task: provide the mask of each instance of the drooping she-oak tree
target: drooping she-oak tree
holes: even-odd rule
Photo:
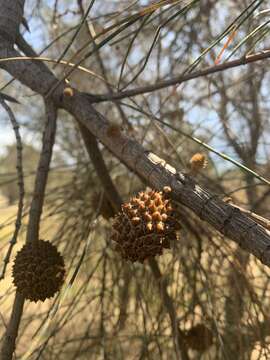
[[[1,221],[1,322],[1,359],[184,359],[268,359],[270,333],[269,310],[270,223],[269,191],[269,105],[268,92],[269,70],[269,1],[260,1],[162,0],[158,1],[0,0],[0,105],[14,132],[16,155],[11,165],[8,159],[0,163],[15,168],[7,181],[17,183],[16,197],[18,206],[8,221]],[[30,136],[40,158],[29,172],[24,166],[26,140]],[[4,179],[5,168],[2,164],[1,183],[6,186]],[[31,188],[24,186],[29,176]]]

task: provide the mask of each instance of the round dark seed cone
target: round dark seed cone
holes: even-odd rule
[[[203,352],[209,349],[209,348],[213,343],[213,334],[211,330],[203,324],[197,324],[187,331],[185,337],[185,341],[188,347],[194,350],[196,350],[200,352]]]
[[[39,240],[35,242],[25,244],[21,250],[17,253],[13,267],[13,282],[19,292],[24,295],[25,298],[31,301],[37,302],[39,300],[43,301],[55,295],[60,289],[64,282],[65,272],[64,262],[63,258],[55,246],[48,241]]]

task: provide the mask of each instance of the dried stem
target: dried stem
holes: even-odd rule
[[[169,86],[180,85],[180,84],[190,80],[200,78],[198,77],[208,76],[225,70],[252,63],[267,59],[270,57],[270,50],[266,50],[261,52],[246,56],[244,56],[238,59],[226,62],[221,64],[208,67],[204,69],[185,74],[180,75],[164,81],[161,81],[152,85],[143,86],[138,88],[120,92],[112,94],[110,93],[102,95],[91,94],[91,102],[96,103],[106,101],[118,100],[135,96],[148,93],[169,87]]]
[[[40,221],[44,202],[45,192],[49,170],[51,160],[52,156],[53,147],[55,140],[56,125],[57,111],[53,103],[49,99],[46,103],[46,119],[45,130],[44,130],[42,143],[43,145],[38,166],[37,171],[34,189],[33,197],[30,209],[28,229],[27,233],[26,242],[32,242],[38,240],[39,230]]]
[[[176,349],[177,359],[188,360],[189,358],[186,346],[184,340],[184,335],[180,329],[177,319],[177,315],[174,306],[173,302],[167,290],[167,285],[163,277],[157,262],[154,258],[149,260],[149,264],[154,277],[158,285],[159,285],[160,291],[164,306],[166,309],[170,318],[173,337],[174,337],[175,349]]]
[[[98,149],[98,144],[96,138],[83,124],[79,123],[80,130],[86,149],[93,164],[104,189],[106,196],[110,202],[116,213],[120,210],[122,201],[120,196],[117,191],[113,183],[99,148]]]
[[[19,126],[13,113],[10,107],[6,103],[0,96],[0,102],[3,107],[6,111],[9,117],[11,123],[14,130],[16,140],[17,158],[16,165],[18,181],[19,194],[18,207],[16,219],[15,224],[15,229],[11,239],[10,244],[8,250],[4,259],[4,263],[1,275],[0,276],[0,281],[4,279],[6,270],[12,253],[12,250],[17,241],[18,234],[21,226],[22,217],[23,213],[24,199],[24,185],[23,164],[22,151],[23,149],[22,142],[19,130]]]

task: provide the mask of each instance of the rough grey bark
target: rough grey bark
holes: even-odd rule
[[[23,17],[24,3],[26,2],[23,0],[19,0],[8,2],[4,0],[0,0],[0,10],[1,8],[0,17],[0,49],[7,50],[8,48],[12,48],[14,44],[19,33],[19,26],[22,21]]]

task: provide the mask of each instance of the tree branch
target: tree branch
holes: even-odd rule
[[[139,95],[155,91],[175,85],[179,85],[187,81],[201,77],[211,75],[225,70],[234,68],[240,66],[264,60],[270,58],[270,49],[265,51],[246,56],[241,57],[241,58],[217,65],[208,67],[204,69],[189,73],[180,75],[164,81],[161,81],[151,85],[144,86],[129,90],[112,94],[113,93],[103,94],[105,95],[92,94],[90,95],[92,103],[97,103],[105,101],[109,101],[118,100]]]
[[[109,148],[111,152],[130,168],[147,182],[151,186],[157,189],[161,189],[165,185],[171,186],[174,199],[180,203],[186,206],[221,233],[235,241],[240,246],[257,257],[265,264],[270,266],[270,232],[261,226],[239,209],[223,201],[198,185],[189,177],[183,173],[178,172],[171,166],[154,154],[144,149],[139,143],[120,132],[117,136],[111,137],[108,130],[109,124],[107,120],[99,113],[95,110],[85,96],[78,94],[73,97],[63,102],[63,107],[77,118],[95,136],[101,140],[103,144]]]

